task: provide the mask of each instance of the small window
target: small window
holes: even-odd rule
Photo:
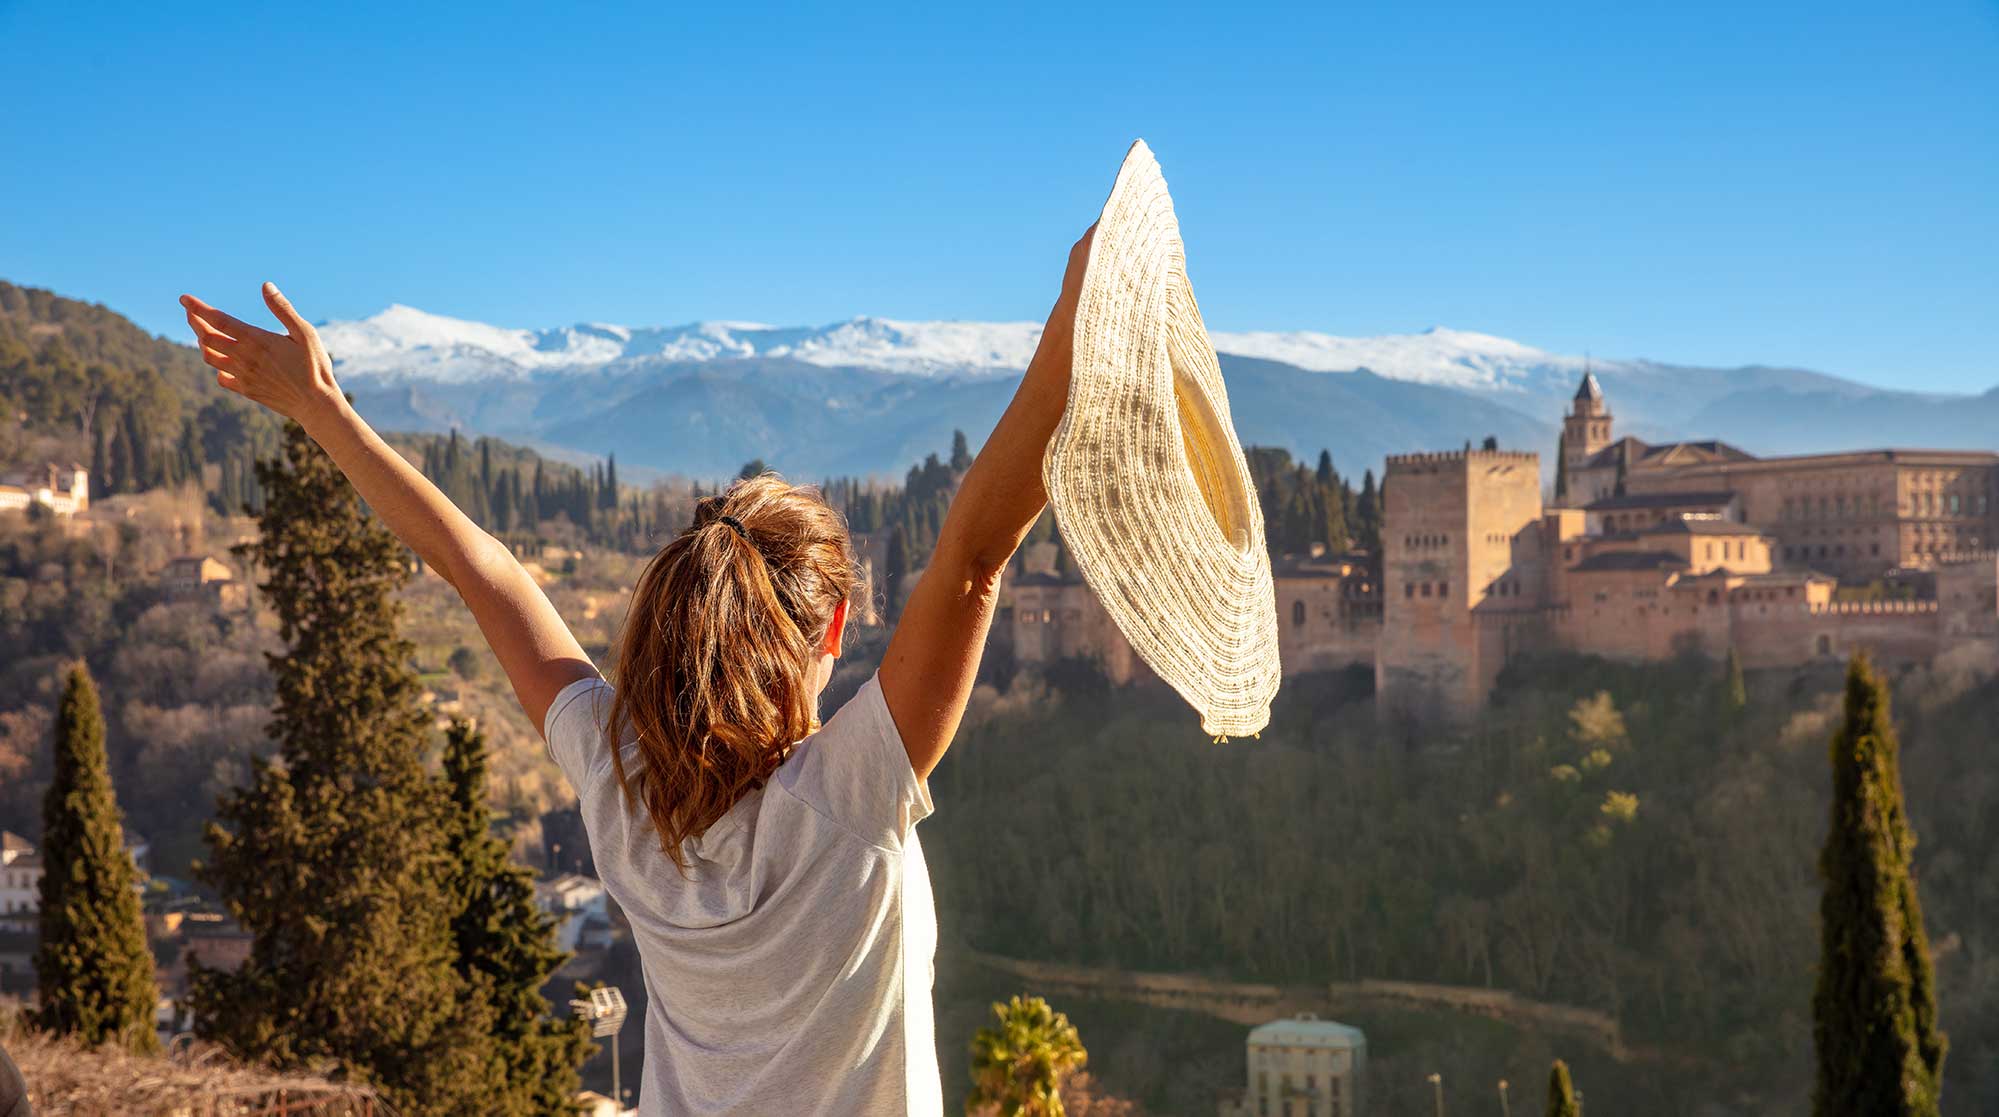
[[[1306,620],[1306,604],[1301,600],[1294,602],[1292,613],[1292,622],[1295,627],[1303,626]]]
[[[1421,596],[1427,598],[1431,596],[1432,585],[1428,582],[1421,583]]]
[[[1412,582],[1405,584],[1405,596],[1409,598],[1414,598],[1416,593],[1416,584]]]
[[[1438,583],[1438,597],[1443,598],[1448,597],[1449,589],[1449,583],[1447,581]]]

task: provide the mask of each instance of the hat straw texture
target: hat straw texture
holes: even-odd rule
[[[1232,422],[1219,366],[1187,278],[1183,246],[1167,186],[1150,149],[1140,140],[1129,151],[1096,228],[1076,312],[1072,374],[1067,405],[1044,462],[1044,479],[1063,537],[1086,581],[1141,658],[1197,710],[1204,731],[1219,736],[1251,735],[1265,726],[1281,679],[1273,588],[1262,515]]]

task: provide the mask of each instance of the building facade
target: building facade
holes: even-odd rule
[[[1240,1101],[1225,1101],[1220,1108],[1221,1117],[1352,1117],[1363,1112],[1367,1042],[1362,1030],[1302,1012],[1297,1016],[1265,1023],[1251,1030],[1247,1042],[1247,1084]]]
[[[1381,554],[1282,559],[1272,565],[1284,674],[1372,665],[1379,710],[1423,719],[1467,717],[1483,705],[1503,666],[1522,653],[1559,650],[1633,661],[1736,652],[1748,668],[1777,668],[1840,660],[1863,648],[1888,663],[1922,661],[1963,650],[1999,663],[1999,453],[1896,449],[1759,458],[1720,440],[1652,444],[1617,434],[1602,384],[1587,372],[1565,417],[1555,495],[1544,501],[1538,453],[1480,450],[1393,455],[1386,462]],[[1145,677],[1146,669],[1081,580],[1049,569],[1007,578],[993,632],[1023,662],[1094,658],[1115,683]]]
[[[41,472],[6,476],[0,479],[0,512],[28,510],[32,506],[39,506],[58,516],[69,516],[89,509],[89,472],[82,466],[73,464],[65,469],[50,462]]]

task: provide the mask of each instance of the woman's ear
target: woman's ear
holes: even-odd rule
[[[837,604],[827,628],[826,636],[822,646],[822,653],[838,658],[842,653],[844,630],[848,615],[849,601],[843,600]]]

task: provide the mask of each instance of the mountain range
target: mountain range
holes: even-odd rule
[[[962,430],[976,443],[997,419],[1039,339],[1037,323],[919,322],[863,317],[816,328],[715,321],[670,327],[632,327],[594,323],[538,330],[497,327],[397,305],[362,320],[324,322],[320,329],[343,385],[378,427],[411,430],[459,429],[522,441],[571,457],[616,453],[621,465],[701,477],[725,477],[754,457],[799,477],[897,474]],[[1540,450],[1548,467],[1564,409],[1586,367],[1602,381],[1620,432],[1648,439],[1721,438],[1759,455],[1902,445],[1999,450],[1999,390],[1973,396],[1886,390],[1803,369],[1760,366],[1717,368],[1561,355],[1493,335],[1437,327],[1420,333],[1352,338],[1313,332],[1213,333],[1242,441],[1282,447],[1304,457],[1328,447],[1343,471],[1378,468],[1387,453],[1454,448],[1492,435],[1504,446]]]

